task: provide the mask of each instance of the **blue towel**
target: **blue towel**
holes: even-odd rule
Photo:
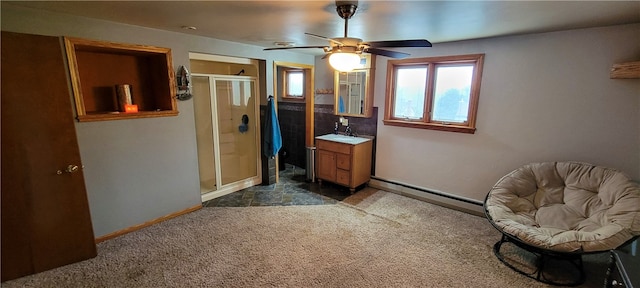
[[[343,98],[342,96],[339,96],[339,111],[340,113],[344,113],[345,111],[345,107],[344,103]]]
[[[272,96],[269,96],[265,118],[264,128],[263,132],[264,134],[263,153],[267,158],[272,158],[278,153],[282,146],[282,139],[281,135],[279,122],[276,113],[273,98]]]

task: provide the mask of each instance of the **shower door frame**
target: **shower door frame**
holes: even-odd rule
[[[215,190],[201,194],[202,202],[208,201],[240,190],[246,188],[261,184],[262,180],[261,167],[262,163],[261,159],[260,124],[260,101],[258,84],[259,84],[257,77],[201,73],[192,73],[191,77],[207,77],[209,81],[210,100],[212,121],[212,130],[214,154],[215,186]],[[220,133],[218,119],[218,110],[216,98],[216,80],[239,80],[252,81],[253,84],[254,110],[253,120],[249,123],[254,123],[255,127],[256,159],[256,175],[234,182],[222,185],[222,174],[220,144]],[[199,158],[198,165],[201,165]]]

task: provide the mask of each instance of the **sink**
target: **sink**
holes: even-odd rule
[[[339,134],[325,134],[327,135],[317,136],[316,139],[331,141],[348,144],[358,144],[370,141],[373,139],[368,138],[352,136],[348,136]]]

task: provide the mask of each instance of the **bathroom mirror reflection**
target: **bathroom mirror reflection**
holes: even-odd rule
[[[335,114],[337,115],[359,117],[371,117],[372,101],[370,94],[370,69],[360,69],[349,72],[341,72],[335,71],[334,89],[335,97]]]

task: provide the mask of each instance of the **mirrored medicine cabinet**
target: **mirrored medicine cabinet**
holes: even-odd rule
[[[375,57],[370,54],[361,55],[361,65],[352,71],[348,72],[344,72],[334,71],[334,107],[335,115],[355,117],[372,117],[373,101],[374,65]]]

